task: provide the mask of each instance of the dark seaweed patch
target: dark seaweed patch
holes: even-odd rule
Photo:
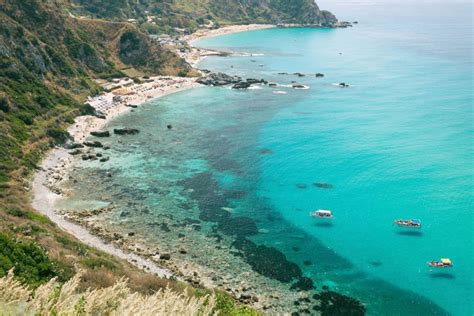
[[[219,171],[228,171],[230,170],[236,173],[240,174],[240,165],[234,160],[222,158],[219,158],[221,159],[212,160],[211,164],[213,168],[214,168]]]
[[[230,217],[230,213],[222,210],[221,207],[209,206],[208,206],[203,209],[202,208],[200,213],[199,218],[204,221],[215,222],[219,222],[217,223],[223,222],[229,219]]]
[[[266,155],[273,154],[273,151],[271,149],[265,148],[263,148],[259,150],[259,153],[262,155]]]
[[[223,194],[226,199],[240,199],[244,198],[247,194],[247,192],[246,191],[236,190],[225,190]]]
[[[300,267],[296,264],[288,260],[284,253],[272,247],[257,244],[244,237],[253,235],[258,233],[258,227],[253,219],[246,217],[232,217],[230,213],[222,209],[222,207],[227,207],[229,200],[238,196],[243,196],[246,192],[234,191],[225,191],[223,195],[220,190],[217,182],[213,177],[211,173],[199,173],[188,179],[181,181],[180,184],[185,188],[189,195],[198,205],[200,212],[199,217],[201,220],[218,223],[213,228],[210,236],[216,237],[219,242],[222,237],[217,233],[220,232],[230,235],[236,236],[236,240],[231,245],[237,250],[231,253],[237,256],[241,256],[245,262],[249,264],[254,271],[264,276],[286,283],[294,282],[291,287],[292,290],[299,291],[303,290],[306,291],[314,289],[313,281],[309,278],[303,276]],[[263,203],[255,202],[259,205],[261,213],[271,222],[283,221],[282,217],[274,212],[270,207],[266,208],[267,203]],[[348,263],[336,256],[334,262],[338,262],[342,267]],[[294,246],[293,249],[298,252],[300,247]],[[304,265],[312,264],[308,259]]]
[[[209,172],[205,172],[203,173],[199,173],[189,178],[179,181],[178,184],[188,189],[192,189],[191,195],[192,199],[201,200],[204,195],[204,197],[210,194],[214,194],[219,189],[218,184],[213,178],[212,174]]]
[[[186,225],[200,224],[201,222],[198,220],[187,217],[183,220],[182,221],[183,224]]]
[[[280,216],[282,215],[269,213],[267,214],[266,215],[266,219],[271,222],[276,222],[281,221],[284,219]]]
[[[160,229],[164,232],[169,232],[171,231],[170,228],[169,228],[167,223],[161,223],[160,225]]]
[[[294,290],[298,290],[307,291],[314,289],[314,285],[312,280],[309,278],[305,277],[301,277],[297,282],[292,285],[290,289]]]
[[[226,234],[230,235],[247,236],[254,235],[258,233],[258,229],[256,224],[251,218],[245,217],[235,217],[233,218],[229,218],[225,221],[219,222],[218,229],[219,229]]]
[[[228,204],[227,199],[219,194],[218,187],[218,183],[213,178],[211,173],[199,173],[192,177],[179,182],[179,184],[187,189],[191,189],[189,194],[191,198],[197,202],[200,210],[201,211],[199,217],[201,220],[213,222],[221,222],[230,219],[230,213],[221,209]]]
[[[313,309],[317,311],[320,311],[322,315],[351,315],[355,316],[360,315],[364,315],[366,311],[365,306],[357,300],[347,296],[331,291],[326,291],[319,294],[314,295],[313,298],[320,300],[320,306],[314,306]]]
[[[268,247],[263,245],[257,245],[253,242],[245,238],[239,238],[234,241],[232,245],[241,252],[241,255],[246,262],[251,266],[253,270],[267,277],[275,279],[281,282],[288,283],[295,279],[300,279],[302,276],[302,271],[295,263],[288,261],[286,257],[283,253],[272,247]]]
[[[185,210],[189,210],[193,208],[193,207],[192,203],[188,202],[182,202],[178,204],[178,207],[181,209]]]

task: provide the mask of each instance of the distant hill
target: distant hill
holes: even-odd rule
[[[182,11],[192,15],[196,7],[201,8],[201,15],[208,11],[218,22],[225,23],[270,23],[274,24],[283,23],[290,23],[320,25],[329,26],[337,22],[335,16],[329,12],[320,10],[317,5],[313,0],[294,0],[290,1],[284,0],[237,0],[233,1],[223,0],[175,0],[174,5]]]
[[[282,23],[294,23],[330,26],[337,22],[335,16],[329,12],[320,10],[314,0],[193,0],[110,0],[106,1],[96,0],[72,0],[72,10],[80,14],[90,15],[94,17],[122,20],[132,18],[137,20],[139,24],[145,23],[151,15],[159,18],[154,22],[163,30],[172,27],[195,29],[200,24],[206,24],[211,21],[217,24],[269,23],[275,24]]]

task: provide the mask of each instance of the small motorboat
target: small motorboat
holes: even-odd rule
[[[440,261],[432,261],[427,263],[430,267],[443,268],[449,268],[453,266],[452,263],[452,261],[448,258],[441,258]]]
[[[417,219],[411,219],[407,220],[399,219],[400,220],[395,220],[394,223],[399,226],[417,228],[421,228],[421,220]]]
[[[323,218],[332,218],[333,216],[331,211],[329,210],[317,210],[315,211],[310,213],[310,216],[314,217]]]

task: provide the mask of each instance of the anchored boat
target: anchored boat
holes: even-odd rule
[[[427,263],[430,267],[443,268],[449,268],[453,266],[452,263],[452,261],[448,258],[441,258],[440,261],[432,261]]]
[[[315,211],[310,213],[310,216],[314,217],[323,218],[332,218],[333,216],[331,211],[329,210],[317,210]]]
[[[421,220],[417,219],[411,219],[407,220],[399,219],[400,220],[395,220],[395,222],[394,223],[399,226],[417,228],[421,228]]]

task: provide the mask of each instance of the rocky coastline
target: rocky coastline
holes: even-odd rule
[[[277,87],[278,83],[270,83],[263,79],[245,78],[201,70],[201,78],[163,77],[144,78],[142,83],[137,84],[124,79],[111,83],[104,84],[107,93],[87,100],[94,111],[93,115],[77,117],[74,124],[68,129],[71,139],[64,147],[57,147],[47,156],[33,180],[33,207],[47,216],[65,230],[76,236],[80,240],[92,246],[122,258],[145,270],[163,277],[174,278],[186,281],[196,287],[219,288],[227,292],[243,303],[249,304],[263,311],[274,313],[288,313],[296,304],[299,310],[315,312],[321,301],[320,297],[310,298],[305,290],[313,288],[307,279],[295,272],[296,283],[286,282],[282,285],[278,278],[273,279],[252,270],[251,262],[239,261],[234,266],[229,266],[229,262],[235,259],[235,254],[231,254],[230,249],[237,248],[243,254],[255,245],[243,239],[236,245],[232,239],[221,236],[219,245],[213,240],[207,240],[203,243],[219,252],[222,260],[212,267],[195,264],[185,258],[189,255],[198,256],[207,253],[197,253],[191,249],[196,248],[192,236],[178,235],[174,244],[171,240],[151,247],[151,243],[137,237],[134,231],[119,231],[104,224],[102,219],[114,210],[114,204],[110,203],[104,207],[79,210],[57,209],[56,202],[68,194],[65,184],[81,181],[70,176],[72,162],[76,159],[104,162],[108,161],[107,148],[100,140],[88,140],[89,135],[99,138],[118,137],[126,137],[141,133],[139,129],[128,128],[109,130],[103,128],[112,119],[143,104],[148,100],[186,89],[197,87],[201,85],[218,86],[228,86],[234,89],[247,89],[254,85]],[[184,51],[178,51],[193,67],[206,56],[220,54],[225,56],[230,53],[204,50],[192,46],[193,41],[208,36],[216,36],[237,32],[274,27],[273,25],[253,25],[249,26],[234,26],[216,30],[209,30],[183,38],[190,48]],[[237,279],[225,272],[231,269],[241,272]],[[305,89],[310,88],[295,82],[290,88],[297,89]],[[291,268],[285,258],[280,258],[280,263]],[[197,230],[196,223],[190,223],[190,231]],[[295,73],[298,78],[306,75],[301,73]],[[256,281],[250,285],[245,279]],[[321,77],[325,75],[317,73],[312,75]],[[227,261],[226,256],[233,256]],[[111,173],[105,177],[113,177]]]

